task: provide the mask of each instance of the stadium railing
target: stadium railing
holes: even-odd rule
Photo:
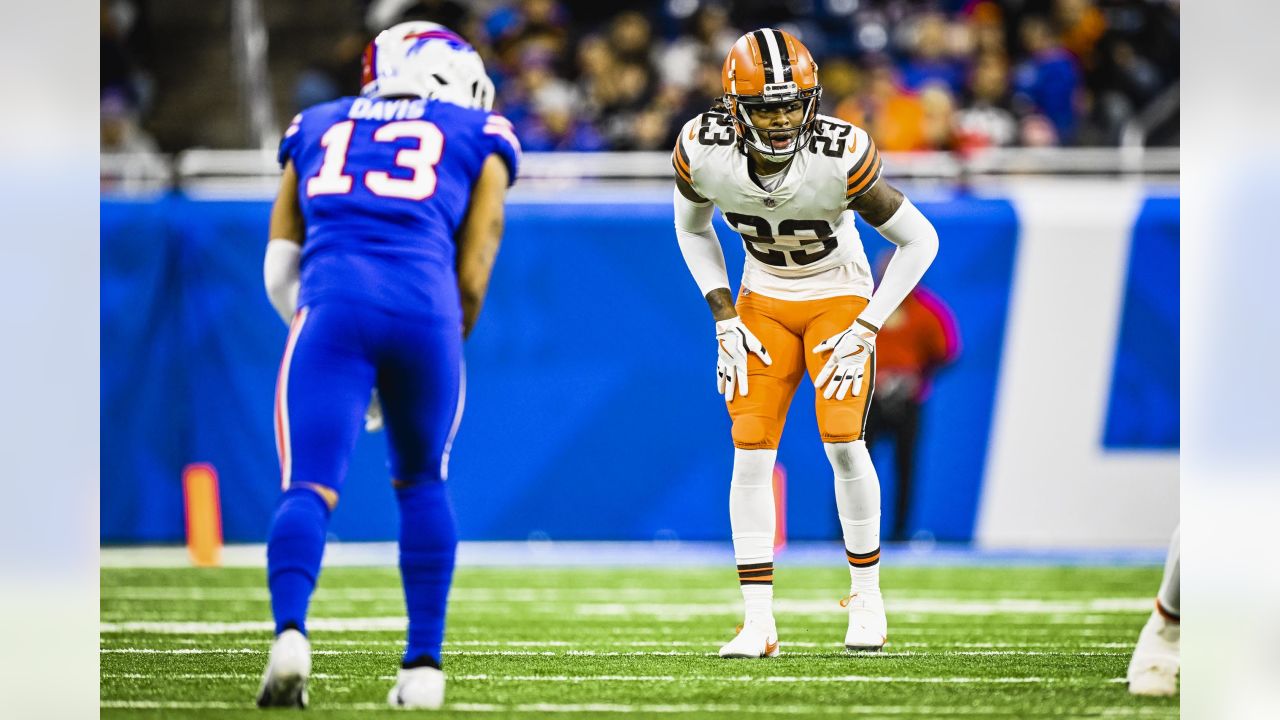
[[[1132,176],[1166,180],[1178,178],[1179,148],[1108,147],[1102,148],[995,148],[964,154],[942,152],[884,153],[888,176],[916,181],[940,181],[960,184],[1013,176]],[[172,155],[102,153],[100,177],[102,191],[120,194],[145,194],[177,188],[200,195],[269,196],[274,193],[279,174],[274,152],[263,150],[220,150],[192,149]],[[562,187],[569,185],[667,184],[672,176],[669,152],[617,152],[583,153],[526,153],[520,172],[521,188]]]

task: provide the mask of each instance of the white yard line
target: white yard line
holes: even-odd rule
[[[739,597],[735,587],[687,589],[683,588],[610,588],[606,587],[564,588],[454,587],[450,594],[450,599],[456,602],[647,601],[735,601]],[[270,601],[269,591],[265,586],[167,587],[120,585],[101,587],[101,600],[225,602],[245,603]],[[1094,599],[1089,593],[1053,591],[1049,593],[1028,591],[954,590],[932,592],[914,591],[892,592],[893,601],[915,601],[962,602],[1015,600],[1080,602]],[[403,602],[403,591],[397,586],[367,587],[326,587],[322,585],[316,592],[312,602],[352,601],[357,602]],[[1124,598],[1151,602],[1151,597]]]
[[[585,640],[577,642],[555,641],[450,640],[446,640],[446,648],[482,648],[487,647],[545,649],[552,648],[568,651],[584,651],[603,647],[618,648],[718,648],[722,643],[715,641],[599,641]],[[1063,643],[1028,642],[1024,643],[1002,642],[892,642],[890,647],[901,648],[1021,649],[1030,648],[1063,648]],[[403,640],[357,640],[326,638],[317,643],[324,646],[346,646],[403,647]],[[1073,650],[1133,649],[1133,642],[1116,642],[1098,643],[1075,643]],[[789,648],[840,648],[839,641],[825,642],[785,641],[784,645]],[[195,645],[205,644],[215,645],[220,641],[192,637],[188,638],[174,638],[171,642]],[[257,642],[267,647],[272,640],[265,636],[256,640],[241,640],[237,642]]]
[[[790,675],[765,676],[671,675],[511,675],[482,673],[478,674],[449,674],[448,679],[452,682],[492,682],[529,683],[546,682],[576,684],[647,682],[662,683],[701,682],[731,684],[775,683],[788,684],[823,683],[928,684],[966,684],[987,685],[1064,684],[1073,685],[1112,684],[1125,681],[1122,677],[1100,680],[1065,678],[1023,677],[931,677],[844,675],[833,676],[821,675],[794,676]],[[176,673],[166,672],[154,674],[134,673],[104,674],[103,678],[189,680],[229,679],[234,680],[258,680],[261,676],[255,673]],[[390,681],[396,680],[394,675],[317,675],[312,676],[321,679],[352,679]]]
[[[1084,601],[1005,600],[975,601],[958,599],[902,600],[889,602],[890,615],[909,620],[914,616],[937,615],[977,616],[998,614],[1048,616],[1034,621],[1100,623],[1111,622],[1110,614],[1125,614],[1151,610],[1151,601],[1147,598],[1101,598]],[[679,620],[707,616],[736,615],[740,610],[740,603],[580,603],[571,606],[548,604],[543,607],[545,612],[583,617],[653,617]],[[263,621],[219,622],[144,620],[100,623],[101,632],[151,632],[173,634],[192,634],[238,632],[256,632],[272,628],[271,623]],[[403,630],[406,626],[405,617],[396,616],[340,618],[319,618],[308,621],[308,626],[313,629],[333,632]],[[824,600],[781,600],[774,603],[777,613],[788,615],[837,615],[844,612],[836,602]],[[539,607],[511,606],[511,611],[527,613]]]
[[[565,612],[565,601],[574,602],[573,611],[587,615],[649,614],[698,615],[738,612],[740,602],[732,592],[594,588],[569,590],[526,589],[486,590],[460,588],[450,592],[456,608],[468,603],[526,604],[515,611]],[[980,599],[962,597],[891,595],[887,599],[890,611],[902,613],[961,615],[1084,613],[1122,613],[1151,610],[1152,597],[1129,597],[1062,599],[1028,598],[1000,596]],[[269,601],[270,595],[266,588],[195,588],[107,587],[101,591],[101,600],[227,602],[244,604]],[[312,603],[325,604],[387,602],[403,606],[403,591],[397,588],[323,588],[317,590]],[[839,610],[838,599],[833,593],[829,599],[776,599],[774,605],[779,612],[816,613]],[[717,602],[689,602],[690,596],[706,597]]]
[[[945,650],[932,652],[908,650],[901,651],[891,650],[850,654],[837,644],[828,644],[826,652],[793,651],[783,642],[783,654],[790,656],[828,657],[838,653],[867,659],[944,656],[1009,656],[1096,657],[1106,656],[1129,657],[1131,650],[1106,652],[1092,651]],[[444,650],[443,654],[449,656],[512,656],[535,657],[718,657],[718,651],[614,651],[580,650],[547,651],[527,650]],[[99,651],[104,654],[217,654],[223,652],[234,655],[249,652],[266,655],[266,647],[259,650],[241,648],[225,650],[214,648],[104,648]],[[391,654],[392,650],[382,651],[325,650],[312,650],[314,655],[347,655]]]
[[[1125,717],[1173,717],[1174,710],[1154,707],[1101,706],[1058,708],[1044,707],[1031,711],[990,706],[956,707],[901,705],[770,705],[769,713],[775,715],[840,715],[857,714],[876,715],[1061,717],[1065,715]],[[518,712],[537,713],[630,714],[679,714],[694,713],[750,715],[759,713],[759,706],[740,704],[558,704],[541,703],[521,704],[449,703],[444,707],[445,711],[506,714]],[[254,706],[248,701],[238,703],[104,700],[100,706],[105,709],[220,710],[251,710]],[[378,703],[342,703],[328,702],[314,707],[327,710],[386,710],[386,705]]]

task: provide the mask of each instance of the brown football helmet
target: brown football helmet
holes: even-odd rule
[[[763,28],[745,34],[736,41],[725,60],[722,71],[723,100],[739,138],[744,144],[767,156],[786,157],[793,155],[807,143],[814,129],[821,92],[816,65],[808,49],[790,33],[770,28]],[[799,127],[768,129],[753,124],[748,110],[786,104],[796,101],[804,103],[803,120]]]

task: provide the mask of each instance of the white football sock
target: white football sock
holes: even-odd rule
[[[734,552],[748,620],[772,623],[773,569],[773,550],[776,518],[772,479],[777,450],[763,449],[749,450],[735,449],[730,495],[730,514]]]
[[[1163,578],[1157,598],[1159,605],[1163,610],[1162,615],[1169,614],[1176,618],[1180,616],[1180,527],[1175,529],[1167,555]]]
[[[851,592],[879,592],[880,513],[880,485],[864,440],[842,443],[823,443],[833,470],[837,509],[842,529],[851,578]]]

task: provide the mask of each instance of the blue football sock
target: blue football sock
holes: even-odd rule
[[[316,584],[324,548],[328,520],[330,511],[323,499],[314,491],[300,487],[293,487],[284,494],[275,514],[269,537],[267,551],[268,580],[277,635],[291,626],[306,634],[305,621],[310,598]]]
[[[434,663],[438,668],[441,658],[446,606],[454,566],[457,540],[454,518],[445,484],[439,481],[423,481],[397,489],[401,520],[400,541],[400,565],[408,615],[408,639],[404,660],[405,667]]]

